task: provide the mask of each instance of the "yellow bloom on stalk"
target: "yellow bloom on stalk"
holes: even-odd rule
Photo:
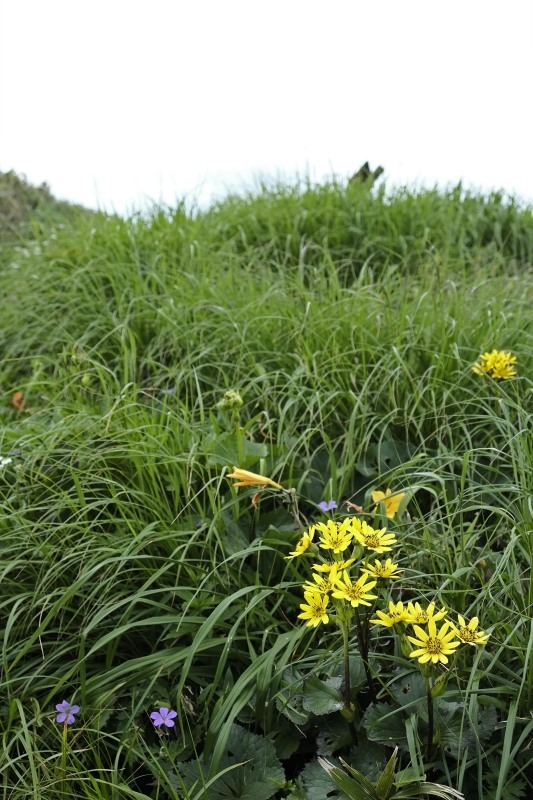
[[[330,563],[326,563],[319,565],[313,565],[311,569],[315,572],[320,572],[329,573],[333,569],[340,571],[348,568],[351,564],[355,562],[356,558],[348,558],[350,559]]]
[[[337,582],[342,575],[342,571],[338,568],[337,564],[333,564],[327,574],[312,573],[312,577],[316,584],[309,582],[303,585],[304,591],[316,592],[317,591],[322,594],[326,594],[330,592],[334,589]]]
[[[389,601],[389,609],[388,613],[384,612],[380,610],[376,610],[377,619],[371,619],[370,622],[374,624],[382,625],[386,627],[393,627],[394,625],[407,622],[407,609],[403,607],[403,602],[400,601],[395,604],[393,601]]]
[[[286,559],[290,559],[294,557],[298,557],[308,551],[313,541],[314,534],[315,530],[315,526],[311,526],[308,531],[304,532],[302,536],[298,542],[297,542],[295,550],[290,552]]]
[[[512,378],[516,376],[516,371],[514,365],[518,359],[509,352],[495,350],[483,353],[480,357],[480,361],[472,367],[473,372],[477,375],[487,374],[492,377],[499,380],[503,380]]]
[[[301,604],[302,613],[298,615],[298,618],[309,620],[305,625],[317,627],[320,622],[326,624],[330,621],[326,610],[329,600],[329,596],[320,594],[318,591],[308,591],[303,594],[307,604]]]
[[[371,606],[369,601],[377,598],[377,596],[369,593],[372,588],[376,585],[376,581],[369,581],[369,575],[361,575],[354,584],[346,572],[345,572],[341,578],[337,580],[337,590],[332,592],[332,596],[337,599],[343,599],[349,602],[354,609],[360,605]]]
[[[427,624],[431,618],[435,622],[442,620],[447,615],[447,610],[444,608],[435,613],[435,605],[433,602],[424,610],[418,602],[413,603],[409,602],[407,606],[407,611],[408,617],[407,621],[411,624]]]
[[[269,478],[234,466],[233,468],[234,472],[225,476],[239,481],[234,484],[235,487],[247,486],[271,487],[277,489],[282,489],[283,487]]]
[[[370,563],[361,569],[361,572],[371,575],[373,577],[383,579],[388,579],[394,577],[398,577],[404,570],[400,570],[398,565],[394,564],[390,558],[388,558],[382,563],[377,559],[372,563]]]
[[[372,492],[372,499],[376,504],[373,510],[373,514],[377,512],[379,503],[383,502],[385,506],[385,513],[387,518],[393,519],[398,511],[402,501],[405,496],[405,493],[400,493],[392,495],[391,489],[388,488],[385,493],[381,491],[376,491]]]
[[[331,520],[326,523],[317,523],[316,528],[321,532],[320,543],[320,547],[324,549],[331,549],[334,555],[342,552],[349,547],[353,539],[353,533],[349,530],[346,519],[343,523],[337,523]]]
[[[484,646],[487,642],[490,635],[485,633],[481,630],[477,630],[479,622],[478,617],[473,617],[468,624],[462,616],[458,614],[459,626],[460,627],[454,626],[456,634],[462,642],[475,646],[477,645]]]
[[[357,540],[361,544],[368,549],[374,550],[377,553],[389,552],[392,548],[391,546],[397,542],[395,534],[387,533],[386,528],[377,530],[373,528],[365,522],[357,520],[357,525],[353,525],[353,535]]]
[[[440,662],[444,664],[448,663],[448,655],[453,654],[455,649],[460,645],[461,641],[456,639],[457,632],[450,622],[445,622],[438,631],[434,619],[429,619],[428,624],[428,630],[426,631],[417,625],[413,626],[417,638],[410,636],[406,637],[418,648],[409,653],[411,658],[417,658],[420,664],[424,664],[430,662],[436,664]]]

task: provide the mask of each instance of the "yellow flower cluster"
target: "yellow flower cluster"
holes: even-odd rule
[[[357,517],[348,517],[341,521],[330,520],[317,523],[305,531],[288,558],[294,558],[307,553],[321,560],[311,565],[312,576],[303,586],[305,602],[300,605],[301,612],[298,616],[310,627],[317,627],[320,623],[327,624],[330,620],[329,601],[343,601],[352,609],[372,606],[378,595],[373,592],[379,580],[393,579],[401,575],[401,570],[391,559],[368,561],[372,555],[388,552],[397,544],[396,536],[385,528],[376,529]],[[387,611],[376,609],[370,623],[404,631],[411,625],[414,634],[405,637],[414,646],[409,655],[423,664],[448,664],[449,657],[463,643],[481,647],[487,643],[489,635],[478,629],[478,620],[476,616],[468,623],[460,615],[457,626],[448,620],[437,626],[448,614],[445,608],[438,609],[433,601],[424,607],[418,602],[395,602],[390,599]],[[358,560],[362,562],[358,575],[350,575],[350,568]],[[339,615],[339,603],[334,603],[335,609]],[[351,551],[346,558],[346,552],[350,547]]]
[[[481,354],[479,362],[472,367],[473,372],[478,375],[488,374],[489,376],[498,380],[504,380],[512,378],[516,376],[516,370],[514,365],[518,359],[509,352],[494,350],[490,352],[485,352]]]
[[[477,630],[479,618],[475,617],[467,624],[462,616],[458,615],[459,627],[447,620],[439,629],[436,623],[444,619],[448,612],[444,607],[436,612],[434,602],[430,603],[425,609],[418,603],[409,602],[406,606],[401,602],[394,603],[390,600],[388,614],[377,609],[376,613],[377,619],[370,620],[371,623],[382,625],[387,627],[412,625],[416,636],[407,635],[407,639],[416,647],[409,654],[411,658],[417,658],[421,664],[430,663],[448,663],[448,658],[460,644],[465,643],[473,645],[484,646],[487,642],[490,635]]]
[[[352,608],[371,606],[377,595],[371,593],[379,579],[390,579],[402,573],[389,557],[383,563],[378,560],[372,563],[366,558],[358,576],[349,575],[349,568],[368,551],[367,555],[388,552],[397,541],[395,535],[387,532],[386,528],[375,529],[357,517],[348,517],[341,521],[330,520],[313,525],[305,532],[287,558],[291,559],[309,552],[321,559],[321,563],[312,564],[312,578],[303,586],[305,603],[300,605],[302,612],[298,617],[307,621],[307,625],[312,626],[329,622],[328,607],[330,599],[345,601]],[[352,555],[348,559],[343,556],[348,548],[352,548]]]

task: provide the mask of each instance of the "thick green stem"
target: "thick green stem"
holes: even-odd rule
[[[345,705],[351,709],[352,705],[351,690],[350,668],[349,655],[349,624],[345,621],[342,625],[343,645],[344,680]]]
[[[428,730],[426,752],[426,759],[431,760],[433,752],[434,724],[434,708],[432,690],[430,677],[425,677],[427,699],[428,721]]]
[[[345,707],[343,715],[347,720],[354,744],[358,744],[358,738],[355,723],[359,718],[356,700],[352,696],[350,670],[349,647],[349,631],[350,625],[347,619],[340,624],[343,638],[343,653],[344,675],[344,701]]]
[[[356,608],[355,613],[357,637],[360,654],[363,661],[364,670],[370,695],[372,701],[376,701],[376,692],[374,683],[368,660],[369,646],[369,633],[367,620],[365,620],[365,629],[362,625],[358,609]]]

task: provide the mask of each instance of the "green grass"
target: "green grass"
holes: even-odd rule
[[[315,739],[337,725],[332,714],[303,726],[282,711],[293,674],[337,677],[341,648],[332,625],[313,634],[298,621],[302,566],[285,558],[299,536],[288,506],[273,493],[265,496],[258,511],[250,503],[253,492],[232,489],[223,472],[234,464],[269,475],[297,493],[302,513],[311,521],[322,518],[315,504],[331,497],[372,508],[371,490],[388,486],[409,491],[408,513],[394,521],[406,576],[395,584],[395,599],[433,598],[469,618],[476,615],[492,635],[486,648],[461,650],[443,701],[457,706],[441,724],[444,740],[425,769],[427,776],[476,800],[527,798],[532,794],[532,525],[533,221],[531,210],[500,194],[482,198],[461,191],[388,192],[333,184],[266,187],[248,198],[231,197],[202,213],[179,206],[124,220],[103,215],[83,216],[59,228],[36,228],[31,245],[3,248],[0,263],[4,300],[0,324],[1,456],[13,458],[0,472],[0,659],[0,782],[5,798],[207,798],[219,800],[219,772],[251,782],[251,774],[227,761],[226,744],[241,728],[260,737],[244,744],[273,741],[290,782],[275,796],[314,799]],[[406,714],[394,705],[404,661],[382,632],[372,640],[392,723],[404,731],[400,768],[424,764],[424,712],[415,697]],[[518,378],[499,383],[470,371],[481,352],[497,348],[517,355]],[[364,768],[349,744],[334,751],[363,771],[373,759],[385,766],[391,742],[371,739]],[[176,731],[160,742],[147,716],[162,704],[178,711]],[[83,710],[65,742],[52,710],[62,700],[74,698]],[[243,395],[239,422],[219,403],[230,388]],[[198,783],[184,782],[172,764],[188,761],[199,771]],[[9,405],[15,391],[25,393],[22,411]]]

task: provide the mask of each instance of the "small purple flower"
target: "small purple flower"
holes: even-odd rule
[[[337,504],[335,500],[331,499],[330,501],[321,501],[318,505],[318,507],[321,511],[326,512],[334,510],[338,508]]]
[[[160,707],[159,711],[155,711],[150,714],[150,718],[152,719],[154,726],[159,727],[163,725],[170,727],[174,727],[175,724],[173,720],[177,715],[177,712],[164,707]]]
[[[56,710],[60,712],[56,717],[56,722],[60,723],[64,723],[68,725],[75,723],[75,715],[79,713],[80,709],[78,705],[70,703],[63,699],[62,703],[56,704]]]

